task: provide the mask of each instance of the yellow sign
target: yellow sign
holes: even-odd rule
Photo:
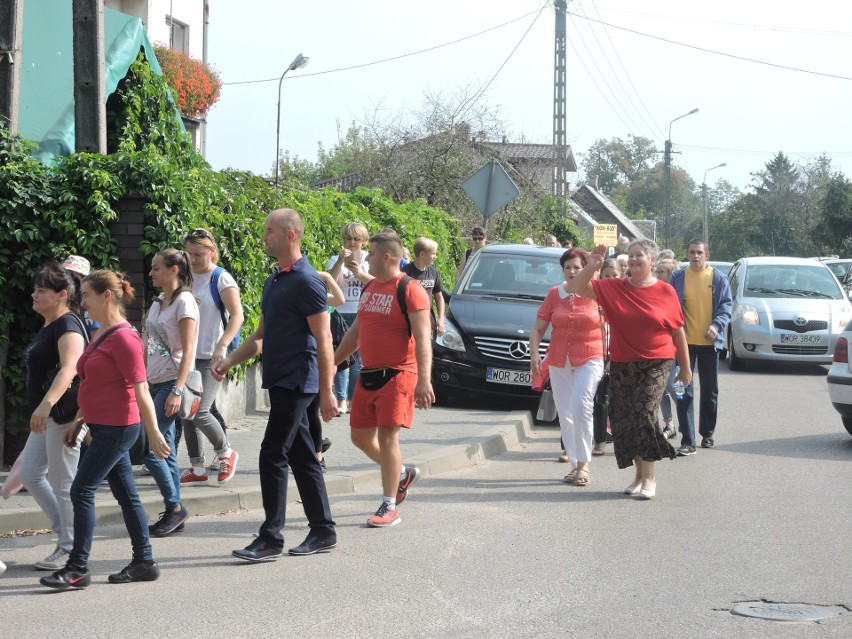
[[[615,247],[617,242],[618,227],[614,224],[598,224],[594,226],[594,245],[604,244],[608,247]]]

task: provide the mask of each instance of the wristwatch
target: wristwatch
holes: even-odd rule
[[[174,386],[171,392],[175,395],[179,397],[183,395],[184,389],[181,387]]]

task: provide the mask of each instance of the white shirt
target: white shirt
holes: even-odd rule
[[[198,303],[200,313],[196,359],[201,360],[208,360],[212,358],[214,348],[224,332],[221,316],[219,308],[215,303],[211,294],[210,287],[213,270],[204,274],[193,274],[193,293]],[[217,287],[221,297],[221,292],[228,288],[235,288],[239,290],[237,283],[227,271],[223,271],[219,278]],[[226,309],[226,319],[230,318]]]

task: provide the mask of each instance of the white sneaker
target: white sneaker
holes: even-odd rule
[[[5,564],[1,561],[0,562],[0,575],[1,575],[5,572],[7,568]]]
[[[37,570],[52,571],[57,571],[65,566],[69,557],[69,552],[57,546],[55,550],[47,557],[43,560],[35,563],[34,565]]]

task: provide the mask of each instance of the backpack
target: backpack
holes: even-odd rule
[[[223,326],[223,330],[226,328],[228,321],[227,311],[219,293],[218,284],[219,279],[224,270],[221,266],[216,266],[212,273],[210,281],[210,291],[212,299],[219,310]],[[240,330],[228,345],[227,350],[229,354],[238,347],[241,342]]]
[[[405,292],[408,284],[415,279],[405,274],[399,281],[397,287],[397,301],[408,326],[408,334],[410,339],[412,334],[411,325],[407,310],[407,304],[405,298]],[[372,280],[362,287],[361,297],[367,289],[374,280]]]
[[[330,312],[330,322],[332,338],[332,346],[335,351],[342,341],[349,327],[346,321],[336,309]],[[355,361],[355,355],[354,353],[337,366],[337,373],[349,368]]]

